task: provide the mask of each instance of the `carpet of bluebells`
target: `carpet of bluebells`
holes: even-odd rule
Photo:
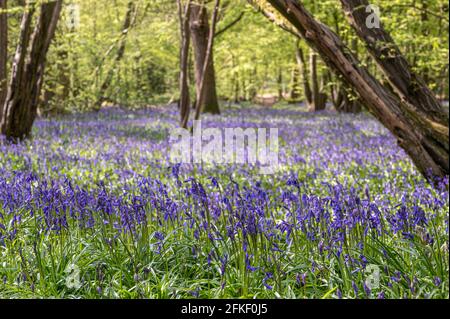
[[[203,125],[211,127],[279,127],[281,170],[274,175],[261,175],[257,166],[243,165],[171,165],[168,159],[170,152],[169,134],[177,125],[177,108],[154,107],[138,111],[125,111],[114,107],[96,114],[68,115],[55,119],[37,120],[32,141],[17,145],[0,144],[0,298],[313,298],[449,298],[449,211],[448,178],[437,181],[432,188],[418,172],[390,134],[368,114],[348,115],[328,111],[312,115],[294,107],[229,109],[220,117],[205,117]]]

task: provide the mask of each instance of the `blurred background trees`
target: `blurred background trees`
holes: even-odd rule
[[[113,3],[109,1],[70,0],[65,2],[55,39],[49,51],[46,79],[40,98],[39,111],[43,115],[69,111],[82,111],[95,108],[97,102],[133,107],[177,101],[179,97],[178,81],[180,36],[176,1],[160,0],[118,0]],[[309,50],[303,42],[298,43],[294,36],[267,22],[266,18],[244,0],[231,0],[222,2],[217,28],[218,32],[231,24],[229,28],[215,38],[214,51],[214,64],[216,91],[219,100],[234,103],[249,101],[263,103],[268,100],[279,99],[296,102],[308,101],[305,80],[312,91],[311,96],[326,98],[327,103],[334,103],[341,110],[359,110],[358,105],[353,105],[356,98],[353,92],[339,81],[317,57],[311,58]],[[442,0],[412,1],[403,0],[391,1],[383,0],[373,2],[381,7],[381,19],[415,71],[423,76],[428,85],[440,99],[448,100],[448,3]],[[360,53],[359,59],[365,63],[371,72],[381,79],[381,74],[347,22],[337,0],[314,1],[306,0],[304,5],[320,20],[333,28],[350,47]],[[10,70],[19,35],[19,28],[22,11],[21,1],[9,0],[7,15],[1,13],[0,26],[8,22],[9,42],[3,27],[0,49],[7,46],[7,62],[3,58],[0,65],[0,79],[4,68]],[[189,73],[191,94],[195,97],[195,56],[192,50],[189,56]],[[205,1],[204,7],[210,19],[213,3]],[[298,48],[304,54],[304,63],[303,69],[298,58]],[[130,27],[126,23],[127,12],[130,13]],[[320,104],[311,106],[312,110],[323,108]],[[6,0],[1,0],[2,6],[6,5]],[[303,79],[304,68],[307,77]],[[135,13],[130,12],[131,5]]]
[[[127,0],[107,1],[67,0],[64,5],[55,38],[49,51],[46,78],[39,100],[39,114],[46,115],[69,111],[83,111],[97,108],[99,100],[102,105],[119,105],[132,108],[153,104],[164,104],[179,100],[179,83],[180,33],[176,1],[164,0]],[[221,101],[226,101],[224,107],[230,104],[246,102],[270,103],[281,99],[294,102],[308,102],[304,74],[311,90],[311,110],[321,110],[321,98],[336,106],[340,111],[358,111],[360,107],[355,94],[330,72],[318,57],[311,58],[309,50],[305,44],[268,21],[256,8],[251,6],[244,0],[222,1],[217,28],[218,32],[231,24],[227,30],[216,37],[214,43],[214,67],[217,97]],[[423,75],[426,83],[441,100],[448,100],[448,3],[443,0],[380,0],[372,3],[380,6],[382,21],[397,43],[414,70]],[[359,58],[377,78],[382,79],[380,72],[347,22],[338,0],[311,1],[302,1],[309,11],[339,34],[346,44],[359,54]],[[19,35],[22,14],[21,1],[8,0],[8,42],[5,33],[1,33],[0,57],[2,47],[7,47],[7,62],[3,57],[0,65],[0,78],[5,77],[2,73],[2,64],[10,71]],[[188,68],[191,96],[195,97],[195,53],[191,49]],[[212,1],[203,1],[204,8],[210,21],[213,5]],[[127,13],[132,5],[136,12],[130,14],[130,26],[126,25]],[[304,54],[304,65],[299,64],[298,49]],[[0,14],[0,31],[6,20],[5,14]],[[2,7],[6,4],[6,0],[1,0]]]
[[[257,104],[272,106],[278,102],[303,103],[311,113],[333,107],[339,112],[359,112],[366,107],[392,132],[423,173],[430,169],[438,176],[448,172],[448,108],[443,110],[438,100],[447,101],[449,93],[448,66],[448,3],[443,0],[378,0],[370,3],[380,8],[381,29],[373,30],[366,26],[367,11],[359,9],[368,7],[368,0],[325,0],[321,1],[265,0],[117,0],[113,2],[106,0],[50,0],[44,1],[0,0],[0,127],[2,134],[17,139],[28,137],[36,114],[47,116],[60,113],[96,110],[113,105],[130,108],[137,108],[152,104],[179,104],[182,126],[186,127],[190,110],[196,106],[195,119],[199,118],[200,111],[219,114],[222,107]]]

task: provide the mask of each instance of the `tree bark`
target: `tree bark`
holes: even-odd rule
[[[282,101],[284,97],[283,86],[283,77],[282,70],[280,67],[278,71],[278,76],[277,80],[278,84],[278,101]]]
[[[305,57],[302,49],[298,46],[297,45],[296,52],[296,56],[299,69],[301,76],[305,98],[308,108],[312,105],[313,101],[313,97],[311,87],[309,82],[308,69],[306,63]]]
[[[306,103],[309,111],[314,112],[323,110],[326,108],[327,96],[323,91],[319,84],[318,76],[317,71],[317,54],[311,50],[309,58],[309,66],[307,65],[305,57],[302,49],[297,45],[296,52],[297,61],[302,79]]]
[[[448,174],[449,131],[448,126],[449,118],[433,92],[429,88],[421,77],[413,72],[409,64],[392,38],[382,25],[378,28],[368,28],[366,22],[369,13],[362,9],[370,5],[367,0],[341,0],[342,6],[351,25],[359,36],[366,44],[368,50],[382,71],[395,92],[403,102],[398,105],[407,118],[411,126],[416,126],[416,130],[421,132],[423,146],[439,166],[446,168]]]
[[[342,84],[340,85],[336,85],[331,88],[332,101],[335,108],[339,113],[360,113],[362,109],[362,105],[358,97],[353,94],[352,90],[344,85]]]
[[[242,98],[240,94],[241,94],[241,89],[240,80],[241,82],[240,74],[237,72],[235,72],[233,82],[234,80],[234,102],[237,104],[241,102]]]
[[[431,176],[446,176],[449,172],[449,136],[448,123],[442,123],[448,118],[440,105],[434,101],[429,89],[424,86],[418,77],[413,75],[400,53],[395,54],[393,60],[389,59],[378,61],[398,95],[394,94],[388,87],[384,86],[363,67],[349,49],[344,45],[339,37],[329,28],[316,20],[304,7],[300,2],[293,0],[267,0],[275,9],[291,23],[306,42],[318,52],[331,69],[341,76],[344,82],[357,92],[369,111],[386,127],[390,130],[397,139],[399,144],[409,155],[421,173],[432,181]],[[377,39],[381,36],[385,36],[388,43],[393,43],[383,29],[371,30],[357,33],[371,48],[372,38]],[[382,48],[378,49],[370,48],[371,52],[385,52]],[[342,0],[344,5],[347,3],[352,4],[355,2]]]
[[[312,87],[312,102],[309,107],[309,111],[312,112],[322,111],[326,108],[327,96],[325,93],[323,93],[319,84],[317,69],[317,55],[312,49],[310,52],[310,72]]]
[[[291,74],[291,85],[289,95],[289,100],[292,102],[297,102],[300,96],[299,91],[299,80],[300,74],[298,66],[294,66],[292,69]]]
[[[258,71],[256,66],[255,66],[252,71],[248,72],[251,73],[248,75],[249,79],[249,84],[246,90],[248,93],[248,98],[245,98],[249,101],[255,101],[256,98],[258,94],[258,85],[257,81]]]
[[[206,61],[208,53],[208,46],[210,39],[211,30],[209,25],[207,9],[204,4],[198,4],[192,3],[191,8],[190,26],[191,30],[193,48],[194,50],[195,78],[197,95],[200,95],[201,88],[203,80],[203,89],[201,101],[196,103],[196,107],[199,107],[205,113],[220,114],[220,111],[217,94],[214,61],[214,56],[211,48],[209,55],[209,60],[207,63]],[[207,65],[206,69],[204,71],[204,65]]]
[[[116,68],[115,67],[122,59],[125,53],[126,43],[127,36],[136,19],[137,7],[133,1],[129,1],[127,7],[127,9],[122,29],[122,33],[119,41],[118,46],[117,52],[113,62],[113,67],[110,68],[104,80],[100,86],[98,94],[99,98],[97,100],[94,105],[94,110],[100,110],[102,105],[109,98],[105,95],[110,86],[114,76]]]
[[[8,25],[7,14],[8,13],[4,12],[0,14],[0,116],[1,116],[7,93],[7,58],[8,36]],[[7,10],[7,0],[0,0],[0,10]]]
[[[49,115],[61,114],[64,110],[64,106],[70,93],[70,71],[68,63],[68,54],[69,54],[65,48],[60,47],[56,51],[56,55],[58,60],[56,65],[57,73],[53,82],[47,85],[45,90],[42,95],[42,97],[39,102],[38,110],[38,114],[46,116]]]
[[[40,13],[32,35],[31,34],[31,26],[34,9],[27,7],[22,19],[20,36],[12,69],[11,79],[5,105],[0,123],[0,132],[9,139],[15,141],[30,137],[33,123],[36,117],[38,102],[43,82],[47,53],[54,35],[62,7],[62,0],[57,0],[42,4],[40,7]]]
[[[388,32],[381,26],[378,28],[368,28],[366,22],[368,14],[365,9],[369,4],[367,0],[341,0],[342,6],[351,25],[357,33],[360,38],[365,42],[368,50],[384,74],[397,95],[405,102],[399,105],[405,113],[410,115],[410,119],[438,140],[447,138],[447,152],[448,150],[448,121],[449,119],[435,95],[428,87],[423,79],[419,76],[413,73],[409,64]],[[437,124],[439,128],[435,129],[433,123]]]
[[[190,29],[189,25],[190,19],[191,1],[189,0],[184,9],[181,0],[177,1],[178,6],[178,10],[180,25],[181,44],[180,55],[180,72],[179,76],[180,94],[179,109],[180,107],[180,126],[186,129],[188,123],[191,105],[190,107],[189,77],[189,59],[190,37]]]
[[[330,99],[336,111],[340,113],[359,113],[363,110],[363,105],[358,97],[351,88],[346,85],[337,77],[333,80],[333,75],[328,69],[325,75],[325,80],[332,85],[329,85]]]

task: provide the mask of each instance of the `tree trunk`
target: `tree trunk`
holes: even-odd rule
[[[113,79],[115,73],[116,67],[123,57],[125,53],[126,42],[127,36],[129,32],[135,21],[137,12],[137,8],[134,1],[129,1],[127,7],[127,9],[122,29],[122,33],[119,41],[118,48],[116,55],[113,62],[113,66],[109,70],[104,80],[100,86],[98,94],[99,98],[97,100],[94,105],[94,110],[100,110],[102,105],[109,98],[105,95],[110,86]]]
[[[312,49],[310,52],[310,72],[312,87],[312,102],[309,108],[310,113],[311,112],[323,111],[326,107],[327,97],[325,93],[323,93],[319,85],[317,70],[317,55]]]
[[[340,113],[359,113],[363,110],[363,105],[360,100],[358,96],[354,93],[352,89],[347,86],[338,78],[333,80],[333,75],[328,70],[325,75],[325,80],[329,83],[331,83],[329,93],[330,91],[330,95],[331,101],[336,111]]]
[[[20,36],[12,69],[11,79],[0,125],[1,133],[10,139],[15,141],[30,137],[33,123],[36,117],[38,102],[43,82],[47,52],[54,35],[59,18],[62,6],[62,0],[45,3],[40,6],[40,13],[33,33],[31,36],[31,25],[34,12],[33,7],[27,8],[22,19]]]
[[[298,66],[294,66],[292,70],[291,77],[291,86],[289,96],[289,98],[291,102],[297,102],[300,96],[299,93],[299,77],[300,75]]]
[[[258,94],[258,86],[257,81],[258,71],[256,66],[255,66],[249,75],[249,84],[246,91],[248,91],[248,96],[247,100],[254,102]]]
[[[54,43],[53,45],[55,52],[56,50],[57,61],[55,66],[57,70],[55,77],[52,82],[47,85],[45,90],[42,95],[42,97],[39,102],[38,110],[38,114],[41,115],[61,114],[64,110],[64,106],[70,93],[71,87],[69,61],[68,63],[69,53],[62,42],[61,40],[60,43]],[[55,40],[60,38],[58,36]]]
[[[277,83],[278,85],[278,101],[282,101],[284,97],[283,93],[283,77],[282,70],[283,69],[279,68],[278,73]]]
[[[192,3],[191,10],[190,25],[194,52],[195,72],[195,78],[197,95],[200,95],[202,76],[208,49],[209,36],[211,32],[208,19],[207,8],[202,4],[198,4]],[[213,53],[211,49],[209,60],[205,72],[203,82],[203,97],[201,101],[195,104],[205,113],[220,114],[220,110],[217,96],[216,85],[214,61]]]
[[[298,45],[296,51],[297,60],[303,84],[305,97],[308,109],[310,112],[314,112],[323,110],[326,108],[327,96],[323,91],[319,85],[317,70],[317,54],[311,50],[310,52],[309,67],[307,66],[305,57],[302,49]]]
[[[237,104],[241,102],[240,89],[240,82],[239,73],[236,73],[235,76],[235,80],[234,78],[235,83],[234,88],[234,102]]]
[[[242,80],[242,88],[241,86],[242,101],[248,101],[250,97],[249,90],[249,86],[251,85],[251,81],[248,77],[248,72],[245,72],[245,70],[241,72]]]
[[[381,60],[381,54],[386,52],[386,45],[379,47],[375,45],[378,39],[383,38],[389,45],[394,43],[383,29],[371,29],[361,26],[360,20],[365,27],[365,22],[368,15],[365,10],[353,11],[355,2],[364,5],[365,1],[341,1],[348,8],[347,12],[351,11],[358,34],[368,45],[386,75],[399,96],[395,95],[388,87],[384,86],[363,67],[349,49],[345,46],[337,35],[326,26],[316,20],[298,1],[290,0],[266,0],[294,26],[298,32],[321,56],[324,61],[356,92],[372,114],[393,133],[402,148],[408,153],[420,172],[431,180],[430,175],[437,176],[446,176],[449,172],[449,133],[447,121],[448,117],[429,90],[417,76],[413,75],[405,60],[395,47],[388,48],[389,52],[393,49],[397,53],[393,56],[389,54],[387,59]]]
[[[8,88],[6,98],[0,119],[0,133],[7,136],[9,138],[22,138],[23,120],[22,115],[29,105],[24,105],[29,99],[30,92],[26,90],[27,79],[24,77],[26,68],[25,64],[27,55],[27,49],[29,45],[32,29],[32,21],[35,11],[34,7],[26,7],[22,19],[20,29],[20,34],[12,67],[11,74],[11,81]]]
[[[421,10],[420,14],[421,18],[421,22],[420,25],[422,29],[422,34],[425,38],[429,37],[430,31],[429,33],[430,28],[428,27],[423,27],[429,24],[428,7],[428,2],[431,0],[421,0],[420,2],[421,6]],[[429,85],[431,79],[430,76],[430,69],[427,64],[425,64],[421,72],[422,77],[424,82],[428,85]],[[430,50],[430,52],[433,48],[428,44],[426,44],[424,48],[426,50]]]
[[[449,134],[448,124],[449,118],[433,92],[429,88],[421,77],[413,73],[409,64],[388,32],[381,26],[377,28],[368,28],[366,21],[368,17],[367,11],[359,8],[369,6],[368,0],[340,0],[350,23],[362,40],[366,43],[368,51],[373,57],[397,95],[401,98],[402,102],[399,106],[411,126],[415,126],[422,136],[422,145],[436,164],[448,172]]]
[[[354,95],[352,91],[347,87],[344,84],[334,86],[331,90],[333,104],[336,110],[340,113],[360,113],[362,109],[362,105],[358,97]]]
[[[190,19],[191,1],[189,0],[184,9],[181,0],[178,0],[178,11],[180,23],[181,46],[180,53],[180,73],[179,77],[180,93],[180,99],[179,103],[180,113],[180,126],[186,129],[188,123],[191,105],[190,107],[189,77],[189,58],[190,36],[190,32],[189,25]]]
[[[240,102],[240,78],[239,74],[236,70],[236,59],[233,53],[230,52],[232,65],[233,70],[232,81],[231,86],[232,84],[232,89],[233,93],[231,94],[235,97],[229,99],[229,104],[230,106],[232,101],[237,104]]]
[[[368,50],[384,74],[397,95],[406,103],[400,105],[405,113],[410,113],[412,121],[426,130],[430,129],[430,134],[435,135],[436,139],[443,139],[447,138],[447,151],[448,149],[448,118],[434,93],[430,90],[421,77],[413,73],[409,64],[402,54],[389,33],[381,26],[378,28],[368,28],[366,22],[368,15],[365,10],[358,9],[362,7],[365,8],[370,4],[365,0],[341,0],[345,12],[350,23],[357,33],[360,38],[366,43]],[[438,124],[443,130],[438,130],[434,132],[432,123]],[[447,126],[445,130],[442,126]]]
[[[8,36],[8,28],[7,15],[4,11],[4,13],[0,13],[0,116],[1,116],[7,93],[7,58]],[[7,0],[0,0],[0,10],[7,10]]]
[[[305,98],[308,107],[309,109],[313,102],[313,97],[311,87],[309,81],[308,71],[303,51],[298,45],[296,49],[296,54],[297,62],[299,67],[299,71],[301,75],[301,79],[302,81]]]

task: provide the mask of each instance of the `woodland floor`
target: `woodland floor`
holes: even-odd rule
[[[221,117],[205,117],[203,127],[279,127],[281,170],[273,175],[260,175],[258,167],[245,165],[178,166],[169,164],[169,133],[177,127],[178,109],[158,107],[137,111],[126,111],[114,108],[94,113],[38,120],[34,129],[34,139],[24,145],[0,145],[0,297],[163,298],[217,298],[221,297],[296,298],[449,298],[448,232],[448,179],[442,180],[439,188],[432,189],[419,174],[389,132],[367,114],[349,115],[328,111],[312,114],[292,105],[275,108],[227,108]]]

